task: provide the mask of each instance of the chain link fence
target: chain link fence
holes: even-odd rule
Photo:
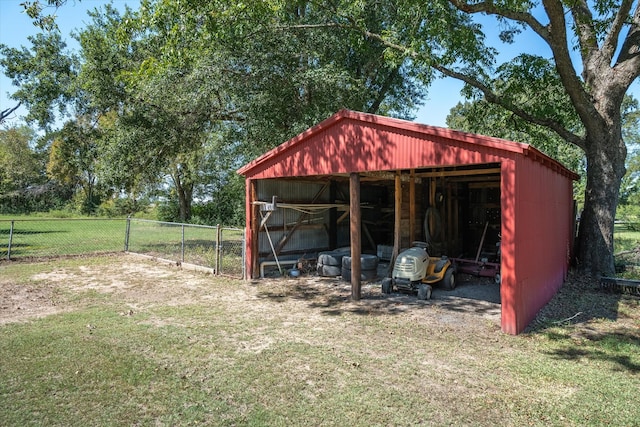
[[[17,220],[0,220],[0,240],[5,248],[6,259],[29,258],[75,255],[85,255],[118,252],[122,252],[124,247],[125,229],[126,220],[122,219],[21,219]]]
[[[173,223],[129,218],[127,219],[36,219],[0,220],[0,242],[6,249],[6,259],[50,257],[70,255],[86,255],[119,252],[127,252],[145,255],[186,265],[188,264],[205,268],[214,274],[240,278],[244,278],[245,253],[244,234],[243,229],[219,226],[207,226]]]
[[[189,264],[206,268],[215,274],[240,278],[244,278],[244,233],[242,229],[218,226],[208,226],[163,222],[138,219],[128,219],[127,224],[125,247],[125,251],[135,253],[142,254],[183,264]]]

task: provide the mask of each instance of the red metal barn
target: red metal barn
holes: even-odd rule
[[[369,114],[343,110],[270,151],[238,170],[246,179],[247,252],[246,265],[247,277],[256,278],[270,259],[293,260],[323,250],[350,245],[353,263],[364,252],[373,252],[382,245],[392,246],[395,254],[414,240],[430,239],[433,254],[470,258],[475,266],[494,258],[500,269],[501,324],[504,333],[519,334],[559,289],[566,277],[571,256],[574,231],[574,207],[572,187],[577,175],[530,145]],[[353,274],[352,286],[359,298],[359,275]],[[276,196],[276,210],[269,206]]]

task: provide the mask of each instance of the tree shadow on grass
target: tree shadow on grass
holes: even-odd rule
[[[525,332],[530,333],[542,333],[553,327],[586,324],[592,321],[605,319],[616,322],[620,317],[620,308],[621,302],[632,297],[624,295],[618,292],[602,289],[598,281],[589,277],[572,274],[554,297],[540,311]]]
[[[436,307],[442,310],[461,313],[470,313],[485,317],[492,316],[500,319],[500,305],[484,300],[464,297],[464,290],[453,293],[439,289],[435,289],[431,300],[424,301],[418,300],[415,294],[395,292],[387,295],[381,293],[381,285],[379,281],[363,283],[361,289],[361,300],[352,302],[351,295],[351,284],[337,278],[324,278],[313,277],[296,280],[281,279],[270,281],[257,292],[259,297],[278,302],[284,302],[289,299],[298,300],[307,302],[309,308],[321,310],[322,314],[329,316],[338,316],[344,313],[372,316],[379,315],[393,315]]]
[[[558,344],[555,349],[544,352],[558,359],[574,361],[589,360],[610,363],[619,369],[635,374],[640,372],[640,365],[632,355],[640,354],[640,331],[637,326],[640,319],[640,299],[635,296],[601,288],[598,282],[588,277],[572,275],[558,293],[541,311],[525,332],[534,335],[543,335]]]
[[[630,354],[637,355],[640,351],[640,336],[638,331],[623,330],[608,332],[599,332],[601,331],[570,333],[550,333],[546,334],[552,339],[566,341],[562,347],[545,353],[558,359],[573,361],[589,360],[609,363],[624,371],[635,374],[640,373],[640,363],[633,360]]]
[[[310,278],[294,281],[286,279],[271,281],[258,292],[259,297],[278,302],[284,302],[290,299],[306,302],[309,308],[321,311],[322,314],[329,316],[338,316],[344,313],[349,313],[361,315],[378,315],[397,314],[405,312],[410,308],[417,309],[422,308],[430,303],[426,301],[417,301],[415,296],[403,295],[392,296],[382,295],[379,289],[381,284],[375,282],[363,283],[361,289],[361,299],[357,301],[351,301],[351,284],[336,278]]]

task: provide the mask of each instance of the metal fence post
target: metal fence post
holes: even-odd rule
[[[222,245],[221,240],[222,236],[220,224],[216,224],[216,240],[215,249],[216,247],[215,254],[215,274],[220,276],[221,254]]]
[[[129,246],[130,226],[130,222],[131,220],[130,216],[128,216],[126,222],[125,238],[124,251],[127,252],[128,252]]]
[[[185,226],[183,223],[181,226],[181,263],[184,263],[185,256],[184,258],[185,250]]]
[[[7,256],[7,260],[10,260],[11,258],[11,253],[12,239],[14,227],[14,220],[12,220],[11,223],[9,236],[8,249]]]

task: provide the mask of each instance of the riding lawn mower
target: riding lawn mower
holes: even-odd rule
[[[426,300],[431,298],[432,286],[437,285],[448,290],[454,289],[456,285],[456,267],[446,256],[438,257],[429,257],[427,250],[427,244],[423,242],[413,242],[411,248],[405,250],[398,255],[395,261],[391,277],[382,280],[382,293],[389,294],[394,290],[417,293],[418,300]]]

